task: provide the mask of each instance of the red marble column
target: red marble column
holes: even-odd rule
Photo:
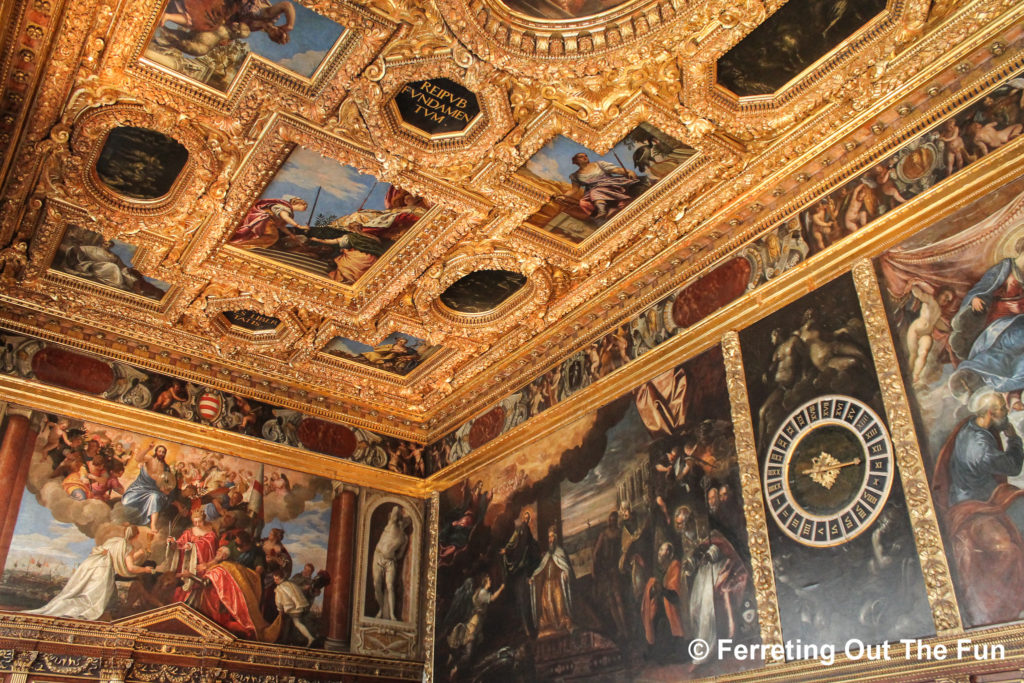
[[[5,565],[12,540],[37,434],[31,427],[29,417],[19,413],[9,413],[6,419],[6,424],[0,444],[0,478],[9,497],[0,507],[5,512],[0,520],[0,572]]]
[[[331,523],[328,544],[327,570],[332,580],[325,590],[323,620],[327,636],[325,648],[329,650],[349,650],[352,613],[353,560],[355,551],[356,509],[357,496],[355,488],[341,485],[336,490],[332,505]]]

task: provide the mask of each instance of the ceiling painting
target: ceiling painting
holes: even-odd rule
[[[470,273],[450,285],[441,295],[441,302],[451,310],[461,313],[481,313],[493,310],[516,293],[526,284],[527,278],[519,273],[503,270],[479,270]]]
[[[372,346],[341,336],[335,337],[323,348],[324,352],[332,356],[364,365],[380,370],[404,376],[409,374],[441,348],[437,345],[430,345],[424,340],[405,333],[395,332],[388,336],[380,343]]]
[[[348,285],[355,284],[428,210],[430,203],[405,191],[303,148],[296,148],[261,196],[248,210],[241,224],[229,239],[228,244],[286,265]]]
[[[157,131],[133,126],[121,126],[110,131],[96,163],[96,172],[101,182],[115,192],[133,199],[149,200],[163,197],[169,192],[188,159],[188,151],[177,141]]]
[[[536,153],[518,173],[531,183],[543,189],[549,198],[538,212],[530,216],[529,223],[575,244],[583,242],[626,207],[695,154],[694,150],[646,123],[636,127],[606,154],[601,155],[564,136],[555,137]]]
[[[509,9],[532,18],[555,20],[575,19],[595,15],[625,4],[629,0],[501,0]]]
[[[793,78],[826,54],[885,8],[886,0],[860,0],[836,2],[821,0],[796,0],[787,3],[718,60],[718,82],[740,96],[772,94],[777,91]]]
[[[227,91],[249,54],[258,56],[288,71],[307,78],[313,75],[344,31],[343,27],[297,3],[283,0],[273,4],[249,0],[170,0],[161,17],[160,22],[145,52],[145,58],[221,91]]]
[[[520,437],[506,430],[543,414],[602,378],[642,372],[656,357],[627,368],[671,337],[680,348],[692,343],[764,288],[765,297],[853,253],[847,245],[887,237],[939,201],[955,203],[1022,157],[1019,74],[1024,66],[1024,5],[1006,0],[966,0],[962,3],[880,2],[656,3],[652,0],[440,0],[428,3],[266,0],[151,0],[98,12],[65,0],[14,0],[0,66],[0,324],[19,333],[125,362],[160,377],[147,385],[152,402],[178,379],[199,392],[171,390],[157,412],[186,414],[208,392],[221,392],[225,415],[266,404],[244,435],[317,451],[291,429],[308,418],[363,428],[425,448],[421,458],[452,464],[497,433],[493,449]],[[383,468],[398,457],[369,443],[353,460]],[[434,465],[395,471],[434,472]],[[275,409],[303,415],[295,422]]]
[[[51,266],[53,270],[78,278],[157,301],[161,300],[170,287],[168,283],[144,275],[132,266],[138,248],[116,239],[108,239],[99,234],[76,225],[69,225],[59,246]]]

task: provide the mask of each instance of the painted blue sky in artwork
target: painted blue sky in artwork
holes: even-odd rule
[[[626,170],[637,171],[632,164],[633,152],[623,142],[619,142],[608,154],[601,155],[564,136],[558,136],[546,144],[527,162],[526,167],[535,174],[545,179],[568,183],[570,175],[579,169],[570,161],[574,155],[581,152],[586,153],[591,161],[605,161],[616,166],[625,165]]]
[[[295,25],[288,43],[284,44],[274,43],[263,30],[254,32],[246,39],[251,51],[291,71],[307,77],[311,76],[320,65],[327,53],[336,42],[344,30],[342,26],[293,1],[296,13]],[[278,23],[284,23],[279,17]]]
[[[46,561],[52,564],[62,563],[70,567],[77,566],[87,557],[95,546],[95,542],[77,529],[74,524],[60,522],[54,519],[52,512],[38,503],[34,495],[27,491],[22,499],[11,545],[11,558],[23,561],[33,557],[37,562]]]
[[[315,572],[325,568],[327,557],[327,541],[330,533],[331,505],[319,495],[316,499],[306,502],[302,513],[290,520],[282,522],[278,519],[267,520],[263,533],[264,537],[268,535],[271,528],[283,528],[285,533],[283,544],[292,556],[293,564],[292,574],[300,573],[307,562],[313,564]],[[317,598],[318,603],[322,601],[322,595]]]
[[[135,267],[133,260],[137,248],[129,244],[113,239],[110,251],[120,258],[122,261],[132,267]],[[165,292],[170,288],[170,284],[144,275],[144,279],[152,285]]]
[[[598,464],[578,483],[564,481],[561,485],[563,534],[565,538],[586,530],[588,521],[595,527],[607,521],[608,514],[617,508],[618,480],[646,459],[651,436],[633,402],[621,420],[607,431],[607,441],[605,453]]]
[[[307,224],[313,219],[310,215],[318,187],[322,188],[315,209],[315,214],[332,214],[340,216],[355,212],[366,201],[362,208],[383,210],[385,206],[385,197],[390,185],[335,161],[310,150],[301,147],[294,150],[260,198],[282,198],[286,195],[294,195],[305,199],[310,207],[306,211],[298,213],[294,218],[301,224]]]
[[[325,351],[341,351],[349,354],[356,355],[371,351],[374,347],[343,337],[335,337],[324,348]],[[409,346],[414,348],[421,345],[425,348],[426,342],[413,336],[399,332],[394,332],[383,340],[380,345],[395,343],[400,338],[405,338]]]

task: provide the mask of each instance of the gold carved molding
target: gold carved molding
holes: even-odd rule
[[[901,373],[873,265],[870,261],[862,260],[855,265],[852,272],[884,402],[919,559],[937,633],[943,635],[963,632],[963,626],[938,522],[930,492],[930,488]]]
[[[748,541],[762,643],[767,646],[784,643],[763,499],[761,489],[761,476],[757,453],[738,334],[731,330],[722,337],[722,352],[731,407],[735,448],[742,492],[744,516],[748,535]]]

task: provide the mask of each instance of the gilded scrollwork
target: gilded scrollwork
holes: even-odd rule
[[[763,500],[761,490],[761,477],[754,437],[754,431],[747,394],[739,337],[735,332],[727,332],[722,340],[722,351],[726,369],[726,378],[730,399],[737,457],[739,463],[744,513],[749,537],[748,544],[751,556],[751,562],[762,642],[767,646],[783,643],[783,639]]]
[[[528,325],[542,316],[552,292],[550,271],[540,258],[517,251],[511,251],[500,241],[492,240],[461,246],[449,253],[443,264],[437,264],[427,272],[414,291],[413,300],[421,319],[450,334],[458,334],[460,330],[471,329],[474,337],[483,340],[495,338],[517,324],[524,322]],[[496,307],[484,313],[465,314],[450,309],[440,301],[440,294],[457,281],[473,272],[486,270],[519,273],[527,279],[524,285]]]

